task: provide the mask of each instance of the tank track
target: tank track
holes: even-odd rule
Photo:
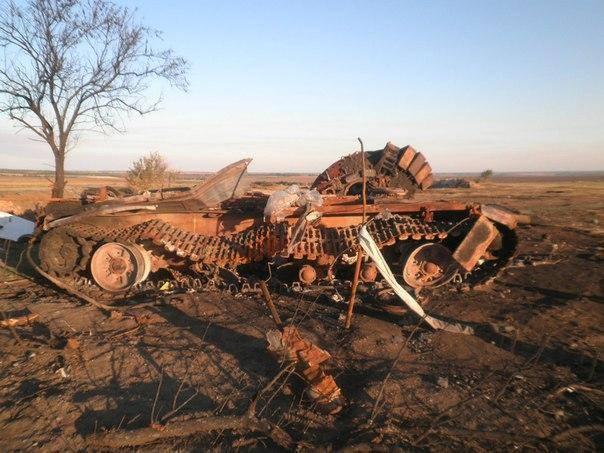
[[[285,258],[304,259],[322,265],[332,264],[343,254],[357,247],[358,226],[332,228],[318,227],[308,227],[299,243],[288,252],[288,246],[292,236],[292,227],[286,223],[260,225],[236,234],[216,236],[207,236],[180,229],[162,220],[150,220],[133,226],[111,229],[80,223],[59,227],[45,234],[71,238],[73,242],[80,245],[80,253],[71,272],[58,272],[43,263],[43,268],[57,278],[75,294],[79,292],[98,300],[109,301],[134,297],[138,294],[156,290],[168,283],[175,288],[202,290],[226,289],[235,292],[255,289],[244,279],[239,279],[239,285],[227,284],[211,279],[204,281],[199,278],[192,278],[169,269],[174,278],[170,281],[155,282],[148,280],[124,293],[107,293],[82,274],[96,245],[111,241],[135,243],[145,241],[151,241],[171,254],[190,260],[192,264],[204,264],[212,267],[234,269],[239,265],[253,263],[280,256]],[[366,226],[380,247],[392,245],[398,240],[431,240],[444,239],[454,223],[446,221],[425,222],[418,217],[392,215],[387,218],[376,217]],[[39,253],[40,257],[45,256],[43,239]]]
[[[215,266],[230,268],[280,256],[285,258],[304,259],[330,265],[340,254],[356,247],[358,243],[358,226],[333,228],[317,227],[308,227],[299,243],[287,254],[287,249],[292,237],[292,227],[286,223],[264,224],[232,235],[207,236],[183,230],[161,220],[152,220],[130,227],[108,230],[89,225],[77,224],[64,227],[69,235],[94,241],[117,241],[136,242],[149,240],[181,258],[187,258],[192,261]],[[380,247],[394,244],[397,240],[425,240],[444,239],[453,223],[447,221],[425,222],[418,218],[394,215],[386,219],[377,217],[366,226]]]
[[[422,154],[417,152],[410,146],[399,148],[389,142],[382,150],[365,152],[364,156],[368,188],[368,193],[375,195],[394,189],[399,191],[403,190],[406,198],[412,198],[417,189],[426,190],[432,183],[432,170]],[[353,153],[335,162],[316,178],[311,187],[323,194],[344,195],[358,195],[358,185],[362,182],[363,155],[359,153]]]

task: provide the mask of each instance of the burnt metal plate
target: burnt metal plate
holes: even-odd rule
[[[415,175],[416,182],[421,185],[421,184],[427,177],[431,175],[432,171],[431,167],[427,161]]]
[[[466,271],[471,271],[485,252],[491,243],[498,235],[498,230],[488,218],[484,216],[480,216],[467,235],[454,252],[453,257]]]
[[[416,153],[412,146],[408,146],[404,148],[400,158],[399,161],[398,165],[401,169],[405,170],[408,168],[412,161]]]
[[[408,169],[409,173],[413,174],[411,175],[416,175],[422,167],[426,161],[426,160],[422,153],[418,152],[412,162]]]
[[[429,188],[433,183],[433,175],[431,174],[421,181],[420,188],[423,190],[425,190]]]
[[[481,213],[485,216],[491,220],[504,225],[511,229],[515,229],[517,225],[518,221],[517,216],[511,211],[501,206],[495,205],[481,205]]]

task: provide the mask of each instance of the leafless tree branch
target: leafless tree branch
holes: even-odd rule
[[[185,75],[188,68],[187,62],[169,49],[157,50],[152,44],[161,38],[160,32],[139,23],[132,9],[116,5],[106,0],[29,0],[23,7],[10,0],[0,7],[0,49],[2,53],[0,64],[0,112],[48,143],[55,158],[55,177],[53,196],[62,196],[64,187],[64,161],[66,152],[73,146],[75,134],[87,130],[105,131],[110,130],[123,131],[124,117],[132,113],[143,115],[157,110],[161,95],[149,98],[148,93],[154,89],[154,80],[163,79],[173,86],[186,90],[188,85]]]

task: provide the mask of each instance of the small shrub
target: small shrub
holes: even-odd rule
[[[167,187],[174,182],[177,172],[170,169],[168,164],[161,154],[157,152],[152,152],[144,156],[133,162],[127,173],[126,178],[127,183],[134,189],[139,192],[147,190],[160,189]]]
[[[493,174],[493,171],[490,169],[486,169],[488,170],[484,170],[477,179],[476,182],[479,182],[484,181],[491,178]]]

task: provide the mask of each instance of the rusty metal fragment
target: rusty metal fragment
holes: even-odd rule
[[[406,170],[407,170],[416,154],[417,153],[414,148],[410,146],[405,146],[407,147],[404,147],[399,159],[398,165],[401,169]]]
[[[330,354],[303,337],[297,328],[293,326],[286,326],[282,331],[276,330],[267,331],[268,351],[281,363],[294,363],[299,374],[304,378],[308,385],[307,394],[319,408],[326,413],[333,414],[340,412],[344,404],[344,400],[341,390],[331,375],[325,372],[322,365],[331,358]]]
[[[299,278],[302,283],[309,285],[313,283],[314,283],[317,278],[317,273],[314,267],[309,265],[303,265],[300,269],[299,274]]]
[[[17,326],[26,325],[30,324],[33,321],[40,315],[36,314],[31,314],[29,315],[20,316],[15,318],[0,319],[0,327],[5,328],[9,328]]]
[[[450,281],[454,276],[458,269],[450,251],[445,246],[436,243],[434,244],[428,243],[411,250],[404,263],[402,274],[405,281],[408,285],[414,288],[429,287],[435,287],[440,286]]]
[[[365,263],[362,268],[360,273],[360,277],[363,282],[368,283],[374,282],[378,276],[378,270],[374,263]]]
[[[410,173],[415,176],[420,170],[423,166],[425,162],[425,158],[422,153],[417,153],[415,156],[408,169],[409,173]]]
[[[471,271],[486,251],[489,246],[498,235],[498,231],[491,221],[486,216],[481,215],[461,243],[457,248],[453,254],[453,258],[467,271]]]
[[[518,219],[515,213],[510,210],[498,205],[481,205],[481,213],[486,217],[496,222],[504,225],[511,229],[515,229],[518,223]]]

